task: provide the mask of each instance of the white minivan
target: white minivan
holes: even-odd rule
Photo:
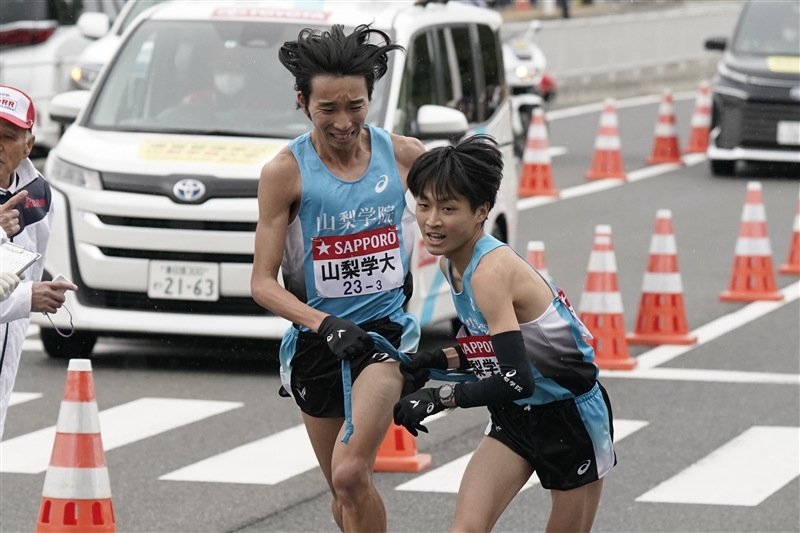
[[[311,128],[310,120],[296,108],[292,76],[278,62],[277,50],[304,28],[370,23],[407,49],[393,56],[386,76],[375,85],[368,122],[397,133],[420,137],[428,146],[440,145],[462,135],[479,132],[495,136],[506,158],[505,178],[487,229],[512,245],[517,223],[516,205],[519,163],[513,152],[512,111],[508,98],[499,39],[500,16],[493,11],[461,3],[370,2],[344,3],[309,2],[309,8],[295,8],[295,3],[166,2],[146,12],[129,28],[117,53],[90,91],[64,93],[53,99],[51,113],[64,123],[75,119],[46,161],[45,174],[53,187],[56,218],[47,256],[46,276],[64,275],[80,288],[67,296],[76,334],[62,339],[44,317],[36,317],[46,352],[53,357],[88,356],[98,336],[145,334],[280,339],[290,324],[257,305],[249,294],[257,213],[257,185],[261,167],[290,141]],[[409,305],[423,325],[456,317],[446,282],[418,236],[413,259],[414,295]],[[60,330],[69,329],[70,316],[62,311],[52,317]]]

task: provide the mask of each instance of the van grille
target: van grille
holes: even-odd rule
[[[254,259],[254,254],[233,254],[211,253],[179,252],[173,252],[153,250],[137,250],[103,247],[99,247],[100,251],[107,256],[113,257],[171,261],[184,261],[199,262],[222,263],[253,263]]]
[[[192,220],[154,219],[149,218],[127,217],[107,215],[97,215],[100,221],[106,225],[139,227],[182,230],[209,231],[242,232],[255,232],[257,223],[253,222],[236,222]]]

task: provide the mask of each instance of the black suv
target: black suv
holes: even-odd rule
[[[713,88],[712,121],[708,152],[712,172],[717,175],[733,175],[737,160],[784,162],[800,162],[800,2],[752,0],[744,4],[732,41],[719,37],[706,40],[705,47],[710,50],[725,50],[724,55],[719,62]]]

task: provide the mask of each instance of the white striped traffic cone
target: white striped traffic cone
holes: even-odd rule
[[[800,275],[800,202],[799,200],[798,205],[797,213],[794,219],[793,232],[789,254],[786,263],[779,268],[779,273],[787,275]]]
[[[589,262],[586,284],[580,302],[580,319],[591,333],[593,339],[587,341],[595,350],[595,362],[601,369],[618,370],[630,370],[636,366],[636,360],[630,357],[626,338],[621,295],[618,286],[616,261],[611,239],[611,227],[607,225],[597,225],[595,232],[594,243]]]
[[[648,266],[644,277],[639,311],[634,332],[626,337],[630,344],[658,345],[665,344],[694,344],[697,340],[696,336],[689,336],[684,304],[682,282],[678,268],[677,255],[677,248],[672,226],[672,215],[669,209],[658,210],[655,231],[651,241]]]
[[[605,107],[600,117],[599,130],[595,142],[593,159],[589,170],[585,175],[585,179],[592,180],[611,178],[627,179],[621,152],[621,141],[618,129],[618,120],[616,112],[614,99],[608,98],[604,102]]]
[[[710,131],[711,119],[711,112],[712,100],[709,81],[703,80],[700,85],[699,91],[696,98],[695,107],[691,120],[691,127],[690,136],[688,144],[684,150],[684,153],[705,153],[708,148],[708,140]]]
[[[746,202],[743,209],[739,236],[737,240],[733,270],[728,290],[720,294],[720,301],[750,302],[760,300],[782,300],[783,296],[777,289],[773,265],[771,247],[767,232],[765,211],[762,196],[762,187],[760,182],[749,182],[747,188]]]
[[[530,264],[548,281],[553,281],[546,266],[545,251],[545,246],[543,241],[529,241],[527,245],[527,250],[526,261]]]
[[[646,159],[646,164],[676,163],[681,164],[680,151],[678,146],[678,142],[672,94],[670,89],[663,90],[663,98],[659,108],[658,120],[655,129],[655,137],[652,155]]]
[[[91,368],[91,361],[87,359],[71,359],[69,363],[67,379],[58,419],[54,447],[45,478],[41,504],[35,533],[62,533],[66,531],[85,533],[115,533],[116,525],[112,506],[110,484],[100,432],[99,419]]]
[[[553,187],[552,169],[546,127],[544,119],[544,114],[541,108],[537,107],[533,110],[527,134],[526,145],[523,155],[523,163],[518,192],[518,197],[543,196],[559,196],[559,191]]]

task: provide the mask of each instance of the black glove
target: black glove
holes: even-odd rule
[[[349,360],[355,357],[366,354],[374,349],[374,341],[366,332],[353,322],[329,314],[321,323],[318,332],[326,341],[332,352],[340,359],[345,360]]]
[[[408,364],[401,362],[399,366],[400,371],[406,381],[403,388],[403,397],[422,388],[429,379],[429,369],[433,368],[447,371],[448,365],[447,357],[442,349],[437,349],[433,352],[423,351],[419,351],[414,354],[408,354],[412,361]]]
[[[395,424],[404,426],[412,435],[416,437],[419,431],[428,432],[427,428],[420,424],[425,418],[444,410],[445,406],[439,400],[438,388],[424,388],[400,399],[395,405],[393,411]]]

